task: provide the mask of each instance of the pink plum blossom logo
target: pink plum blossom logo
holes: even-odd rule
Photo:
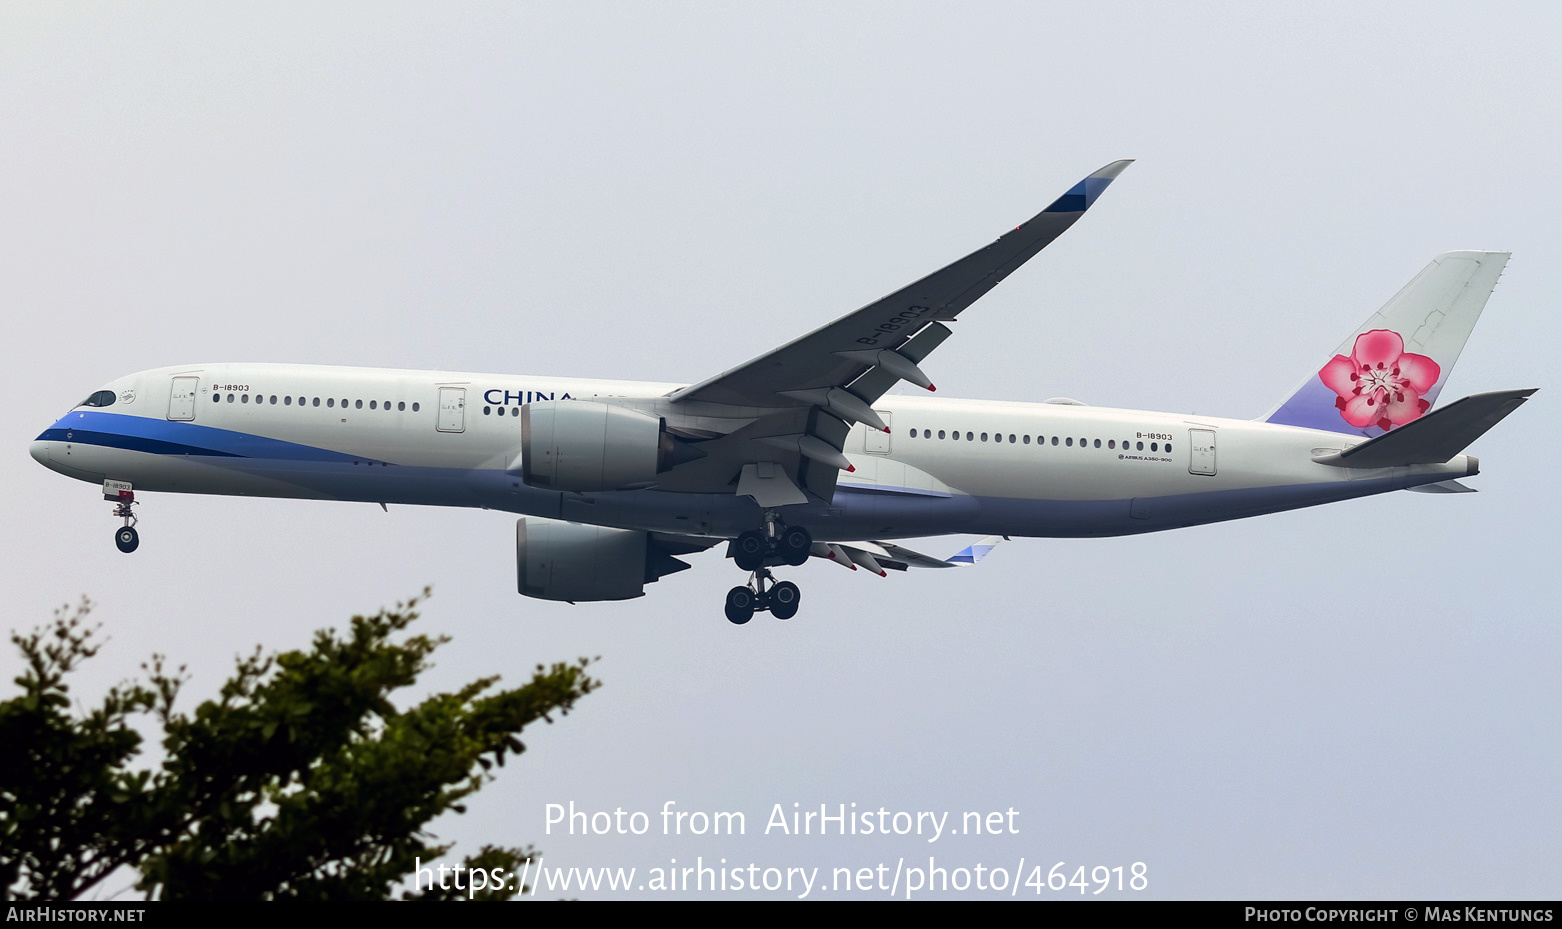
[[[1357,336],[1350,358],[1338,354],[1318,372],[1321,382],[1337,394],[1336,405],[1344,419],[1353,427],[1362,428],[1374,425],[1386,430],[1417,420],[1430,408],[1430,402],[1421,398],[1436,384],[1441,368],[1430,357],[1405,351],[1401,334],[1377,328]]]

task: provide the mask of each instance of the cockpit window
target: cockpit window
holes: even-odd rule
[[[116,395],[114,391],[104,389],[93,393],[79,405],[87,407],[106,407],[112,405],[116,399]]]

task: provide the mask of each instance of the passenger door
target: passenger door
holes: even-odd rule
[[[1192,429],[1188,432],[1190,436],[1190,473],[1201,475],[1216,475],[1216,434],[1214,430]]]
[[[882,432],[869,426],[865,426],[865,452],[872,454],[887,455],[891,453],[891,433]],[[875,412],[882,418],[887,428],[892,428],[890,411],[876,410]]]
[[[196,414],[196,401],[198,393],[199,377],[173,377],[167,419],[173,421],[194,421]]]
[[[464,410],[465,388],[440,387],[439,392],[439,401],[438,418],[436,427],[439,432],[460,433],[464,431]]]

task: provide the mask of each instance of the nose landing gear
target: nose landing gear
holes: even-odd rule
[[[757,611],[768,611],[778,619],[787,620],[795,616],[800,604],[800,591],[797,585],[789,581],[776,582],[767,568],[759,567],[755,571],[750,585],[731,588],[726,598],[725,613],[730,622],[740,625],[746,624]]]
[[[127,489],[118,490],[117,496],[109,498],[117,501],[112,516],[124,519],[124,525],[115,531],[115,543],[120,551],[127,554],[135,551],[139,544],[139,536],[135,527],[137,520],[132,509],[136,502],[132,491]]]

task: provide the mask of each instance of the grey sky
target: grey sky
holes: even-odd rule
[[[31,628],[60,603],[89,593],[113,641],[76,681],[85,697],[130,674],[154,650],[191,665],[190,698],[210,695],[240,651],[303,646],[310,631],[434,585],[424,630],[454,635],[426,684],[445,688],[494,672],[518,682],[535,663],[598,654],[604,687],[568,718],[525,739],[531,751],[438,832],[463,844],[537,842],[553,866],[748,865],[859,868],[935,857],[944,868],[1148,864],[1152,897],[1558,897],[1562,830],[1557,563],[1558,299],[1561,294],[1557,13],[1547,5],[752,4],[154,5],[5,3],[0,11],[0,279],[6,282],[1,461],[14,517],[3,564],[12,628]],[[115,551],[108,503],[27,457],[26,443],[72,404],[118,374],[187,361],[296,361],[694,382],[813,328],[990,241],[1101,165],[1139,158],[1070,232],[966,314],[927,368],[944,395],[1259,415],[1440,250],[1485,247],[1515,254],[1442,399],[1500,387],[1542,386],[1537,398],[1477,444],[1479,496],[1398,495],[1133,539],[1015,541],[974,570],[878,578],[819,564],[793,571],[805,594],[798,618],[729,626],[720,599],[743,575],[713,553],[629,604],[544,604],[515,594],[512,517],[499,513],[148,494],[135,556]],[[773,804],[920,811],[1018,810],[1019,835],[940,839],[764,836]],[[744,811],[749,834],[726,838],[587,837],[543,834],[543,804],[573,800],[583,809]]]

